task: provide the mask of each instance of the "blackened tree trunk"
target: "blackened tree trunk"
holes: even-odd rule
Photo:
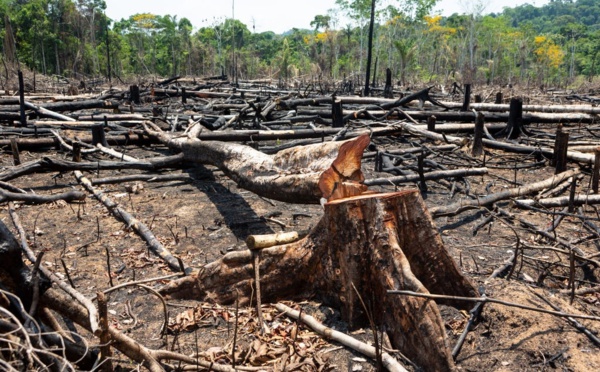
[[[372,0],[371,5],[371,15],[370,20],[368,41],[367,62],[366,77],[365,81],[364,96],[370,96],[370,89],[369,84],[371,72],[372,52],[373,41],[374,25],[374,21],[376,0]]]

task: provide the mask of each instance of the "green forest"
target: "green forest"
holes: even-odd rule
[[[2,55],[1,69],[8,71],[7,65],[16,61],[37,73],[77,78],[107,77],[110,69],[111,76],[123,79],[143,75],[172,76],[180,75],[209,76],[225,74],[243,79],[273,78],[288,83],[311,79],[361,79],[365,71],[371,0],[336,0],[336,8],[325,14],[316,14],[310,29],[292,29],[285,33],[255,32],[252,26],[230,18],[217,20],[209,27],[196,28],[188,19],[169,15],[135,14],[126,19],[112,20],[105,15],[106,3],[102,0],[0,0]],[[506,9],[501,14],[483,14],[481,2],[471,2],[472,9],[467,13],[444,17],[431,13],[437,0],[377,0],[376,5],[373,47],[373,63],[374,79],[383,79],[386,68],[391,68],[395,80],[403,85],[437,81],[453,81],[484,84],[534,84],[550,86],[565,86],[591,81],[600,71],[600,0],[553,0],[541,7],[526,5]]]

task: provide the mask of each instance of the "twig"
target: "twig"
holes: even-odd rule
[[[170,274],[172,275],[168,275],[154,278],[145,279],[137,281],[124,283],[118,285],[107,289],[102,292],[106,294],[107,294],[125,287],[132,286],[145,283],[165,280],[181,276],[181,274]],[[91,300],[95,299],[95,297],[94,296]]]
[[[105,247],[106,258],[107,270],[109,279],[109,283],[111,287],[115,287],[114,286],[112,279],[112,276],[110,258],[110,253],[108,247]]]
[[[151,279],[143,281],[143,280],[135,282],[125,283],[108,289],[102,292],[105,295],[118,289],[132,286],[136,286],[142,288],[158,297],[161,302],[163,306],[163,312],[164,320],[159,333],[162,335],[166,333],[168,322],[168,313],[167,304],[163,296],[157,291],[152,288],[140,283],[157,280],[161,280],[169,277],[163,277],[156,279]],[[91,300],[98,300],[98,296],[94,296]]]
[[[28,313],[31,318],[26,321],[24,325],[28,328],[29,321],[35,317],[37,308],[39,302],[40,290],[39,286],[40,282],[39,270],[44,251],[40,251],[37,256],[31,272],[32,280],[31,279],[32,292],[32,296],[30,308]]]
[[[372,331],[375,345],[376,358],[375,358],[378,372],[382,370],[382,361],[381,357],[382,347],[382,343],[378,339],[378,331],[375,324],[372,313],[367,307],[362,297],[353,282],[350,283],[357,296],[369,321],[370,326]],[[301,315],[299,313],[299,318]]]
[[[164,372],[164,369],[157,361],[151,350],[140,344],[136,341],[125,335],[114,328],[110,327],[108,330],[113,341],[113,346],[125,355],[135,361],[141,363],[152,372]],[[65,316],[86,328],[90,330],[89,318],[85,316],[85,310],[77,304],[71,301],[59,292],[50,288],[44,294],[42,298],[44,304],[53,310]]]
[[[577,329],[586,335],[596,346],[600,346],[600,339],[593,334],[593,333],[580,323],[572,317],[565,318]],[[559,307],[553,304],[547,299],[543,296],[534,291],[530,288],[527,289],[531,292],[546,303],[556,311],[563,311]]]
[[[260,283],[260,253],[256,251],[252,251],[253,257],[254,274],[256,297],[256,308],[258,320],[260,325],[262,334],[266,334],[270,331],[264,321],[262,310]]]
[[[66,275],[68,281],[71,286],[71,287],[76,288],[75,284],[73,282],[66,264],[64,260],[64,259],[61,258],[60,260]]]
[[[452,356],[455,361],[464,343],[469,332],[473,329],[473,325],[479,317],[483,309],[484,303],[479,301],[474,307],[474,308],[470,310],[470,317],[464,330],[452,351]],[[481,297],[485,298],[486,296],[484,292],[483,288],[480,288]]]
[[[575,257],[580,260],[586,261],[593,264],[597,267],[600,267],[600,262],[589,258],[586,258],[584,253],[581,249],[559,237],[554,237],[553,235],[538,228],[533,224],[521,218],[516,218],[513,214],[502,208],[498,208],[498,213],[507,217],[511,219],[515,219],[522,225],[527,228],[544,237],[561,245],[570,250],[572,250],[577,253]],[[562,251],[566,254],[570,254],[569,251]]]
[[[235,352],[237,340],[238,333],[239,313],[239,292],[238,292],[236,297],[235,310],[235,314],[234,333],[233,337],[232,354],[232,367],[235,371],[236,366],[236,362],[235,358],[236,358]]]
[[[572,314],[556,311],[541,309],[519,304],[496,299],[488,297],[470,297],[450,296],[434,294],[420,293],[403,290],[388,290],[387,294],[403,295],[433,299],[437,299],[457,301],[492,303],[498,304],[511,307],[516,307],[521,309],[553,315],[559,317],[569,317],[592,320],[600,321],[600,317],[598,316],[584,315]]]

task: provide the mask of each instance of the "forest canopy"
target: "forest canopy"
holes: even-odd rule
[[[102,0],[0,0],[3,69],[15,59],[30,69],[44,74],[78,78],[107,76],[109,59],[113,76],[125,77],[150,74],[162,76],[189,75],[211,76],[225,74],[247,79],[268,77],[290,82],[306,77],[332,79],[359,79],[365,66],[370,0],[336,0],[336,8],[325,14],[315,14],[311,29],[292,29],[285,33],[257,32],[235,18],[215,19],[211,26],[197,28],[187,19],[169,15],[135,14],[126,19],[112,20],[105,15],[106,3]],[[593,79],[600,70],[598,60],[600,49],[600,2],[593,0],[552,0],[545,6],[524,5],[505,9],[501,14],[483,14],[475,4],[469,14],[455,14],[445,17],[431,13],[437,0],[378,0],[375,17],[375,36],[373,44],[375,77],[382,77],[386,68],[390,68],[396,80],[403,85],[434,81],[449,81],[502,84],[530,83],[541,84],[569,84]],[[6,33],[13,30],[17,56],[12,56],[11,40]]]

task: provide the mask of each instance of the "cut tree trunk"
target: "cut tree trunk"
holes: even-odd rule
[[[366,316],[361,299],[372,309],[372,316],[389,334],[394,347],[400,350],[424,370],[447,371],[455,369],[451,354],[446,344],[444,325],[435,302],[419,298],[387,295],[387,290],[401,289],[461,296],[477,296],[477,290],[462,274],[446,250],[418,191],[410,190],[393,193],[363,195],[334,200],[325,205],[325,213],[318,225],[303,239],[293,243],[266,248],[253,254],[259,254],[260,265],[262,300],[270,302],[286,299],[306,299],[309,295],[331,306],[339,308],[343,317],[352,327],[364,325]],[[168,284],[160,292],[170,297],[200,299],[225,304],[234,302],[239,295],[240,303],[249,304],[253,295],[253,256],[251,251],[232,252],[220,259],[203,267],[198,273]]]
[[[267,198],[292,203],[318,203],[322,195],[318,185],[319,178],[324,171],[328,169],[337,155],[340,148],[345,142],[328,142],[303,146],[299,146],[281,151],[274,155],[268,155],[249,146],[232,143],[216,141],[204,141],[197,139],[201,126],[197,126],[188,132],[188,137],[172,138],[155,126],[152,130],[145,125],[146,132],[174,150],[181,151],[185,160],[216,166],[221,170],[240,187]]]

